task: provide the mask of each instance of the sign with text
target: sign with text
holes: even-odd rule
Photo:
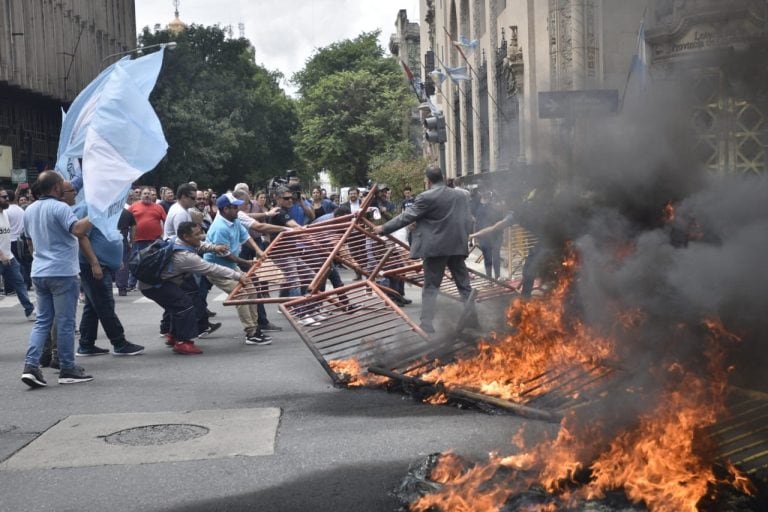
[[[11,176],[12,162],[12,149],[10,146],[0,145],[0,178],[7,178]]]
[[[539,118],[544,119],[591,117],[602,117],[618,111],[619,97],[618,90],[611,89],[609,90],[587,90],[539,92],[538,98],[539,102]]]

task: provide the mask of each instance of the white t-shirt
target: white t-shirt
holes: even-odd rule
[[[11,229],[6,210],[0,211],[0,250],[5,257],[12,259],[13,255],[11,249]]]
[[[183,222],[191,222],[191,217],[187,210],[182,207],[177,201],[170,208],[167,214],[164,226],[164,235],[165,239],[176,237],[176,233],[179,225]]]
[[[24,228],[24,210],[16,204],[11,204],[6,211],[10,225],[11,231],[11,242],[18,241],[18,240]]]
[[[356,212],[360,209],[360,204],[361,206],[360,200],[354,202],[350,201],[349,203],[350,205],[350,209],[351,213],[355,213]]]

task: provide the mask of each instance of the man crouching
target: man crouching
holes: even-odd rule
[[[205,261],[198,254],[206,252],[228,252],[228,247],[202,243],[203,233],[199,225],[192,222],[182,222],[178,227],[171,264],[164,269],[161,274],[162,284],[152,285],[140,282],[139,287],[141,293],[165,309],[170,315],[170,331],[167,336],[166,344],[173,347],[174,353],[186,355],[202,354],[202,350],[195,346],[193,339],[198,336],[197,327],[198,323],[197,318],[199,305],[194,303],[198,298],[195,274],[230,280],[238,280],[245,285],[246,279],[245,274],[236,269],[232,269]]]

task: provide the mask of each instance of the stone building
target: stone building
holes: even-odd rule
[[[580,130],[601,116],[616,115],[629,86],[628,76],[635,56],[646,52],[653,88],[667,81],[683,84],[695,96],[690,114],[690,127],[698,139],[697,153],[705,167],[718,172],[760,172],[765,168],[767,139],[765,118],[768,77],[761,64],[767,61],[766,37],[768,1],[758,0],[542,0],[420,0],[421,57],[425,76],[434,68],[467,67],[472,81],[454,82],[447,78],[436,91],[435,101],[445,115],[449,134],[441,162],[448,176],[473,178],[487,172],[521,173],[539,164],[566,169]],[[460,37],[480,42],[475,51],[466,51],[467,63],[453,42]]]
[[[97,2],[89,0],[8,0],[0,4],[0,149],[4,155],[11,154],[5,165],[0,165],[0,180],[8,180],[10,173],[8,166],[38,171],[55,161],[61,121],[61,110],[109,63],[116,59],[104,60],[108,55],[136,48],[136,30],[134,0],[108,0]]]
[[[765,0],[654,0],[646,38],[651,54],[653,74],[656,81],[674,81],[681,84],[692,96],[691,126],[697,138],[697,156],[706,169],[718,173],[763,173],[767,167],[768,124],[765,119],[768,108],[768,4]]]

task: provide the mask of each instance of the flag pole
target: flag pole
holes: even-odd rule
[[[467,64],[470,70],[477,79],[480,80],[479,76],[475,70],[462,50],[460,45],[455,44],[455,39],[453,35],[449,32],[445,26],[443,26],[444,31],[448,36],[450,40],[454,42],[454,45],[464,60]],[[503,111],[490,91],[489,87],[487,93],[493,103],[496,107],[497,111],[501,114],[505,121],[510,122]]]
[[[645,45],[645,39],[640,40],[644,30],[645,19],[648,7],[646,6],[643,12],[637,38],[636,49],[636,53],[633,57],[626,79],[625,86],[622,95],[618,110],[620,112],[622,111],[632,74],[633,74],[637,62],[640,58],[640,51],[641,45]]]
[[[477,115],[477,117],[485,130],[489,132],[489,127],[483,121],[482,117],[479,113],[475,108],[473,103],[469,103],[473,113]],[[442,68],[446,69],[446,75],[450,78],[452,82],[456,82],[447,71],[446,67],[439,58],[436,53],[435,55],[436,59]],[[465,130],[468,127],[464,126]]]

